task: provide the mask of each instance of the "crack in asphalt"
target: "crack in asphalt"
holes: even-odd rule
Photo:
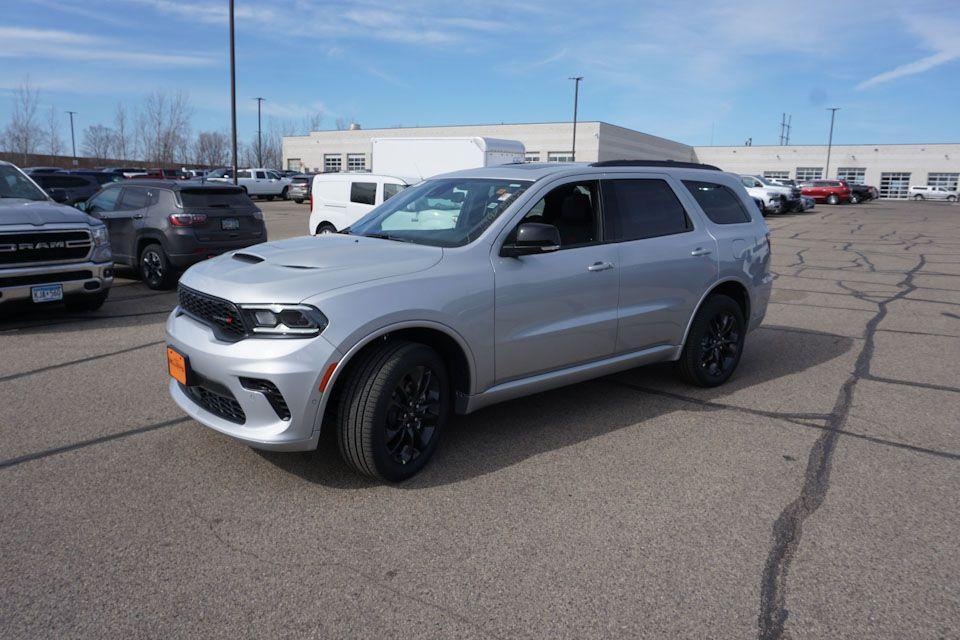
[[[875,346],[876,329],[888,313],[888,305],[915,290],[913,278],[926,264],[926,257],[921,253],[917,264],[906,272],[900,291],[878,303],[877,313],[866,324],[864,342],[855,364],[854,370],[841,387],[832,410],[826,421],[827,430],[819,437],[810,450],[800,494],[784,508],[772,527],[773,543],[767,558],[761,580],[760,609],[758,621],[759,640],[781,640],[784,636],[784,627],[789,614],[786,604],[786,591],[789,569],[800,543],[804,521],[819,509],[828,493],[833,454],[850,412],[855,388],[859,380],[870,374],[870,368]],[[864,295],[858,292],[854,296],[863,299]]]

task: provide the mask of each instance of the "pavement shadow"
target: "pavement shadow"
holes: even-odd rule
[[[692,388],[678,381],[672,365],[664,364],[638,368],[595,380],[534,395],[493,406],[467,416],[454,416],[433,459],[419,475],[396,486],[401,489],[410,490],[459,482],[497,471],[543,453],[569,446],[678,410],[712,410],[679,399],[647,394],[624,385],[656,389],[705,401],[723,402],[723,398],[739,390],[802,372],[840,356],[852,348],[853,340],[843,336],[771,326],[752,332],[737,374],[726,385],[713,389]],[[316,452],[294,455],[270,452],[258,452],[265,460],[308,481],[336,488],[357,489],[377,484],[355,474],[340,460],[332,428],[326,428]]]

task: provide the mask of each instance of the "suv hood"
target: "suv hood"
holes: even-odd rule
[[[27,225],[40,226],[48,224],[69,224],[100,225],[99,221],[83,212],[72,207],[55,203],[51,201],[35,201],[20,199],[0,199],[0,226],[9,225]]]
[[[199,263],[190,268],[180,279],[185,286],[239,303],[263,303],[272,302],[295,303],[331,290],[364,282],[422,271],[438,263],[444,254],[442,248],[345,234],[326,234],[318,236],[307,236],[257,245]]]

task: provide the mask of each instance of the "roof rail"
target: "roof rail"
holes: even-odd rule
[[[596,162],[588,165],[592,167],[663,167],[686,168],[713,170],[720,171],[719,168],[713,165],[697,163],[667,160],[618,159],[620,160],[612,160]]]

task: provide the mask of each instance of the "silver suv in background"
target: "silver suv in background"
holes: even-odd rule
[[[197,421],[255,447],[278,450],[316,449],[322,425],[336,430],[342,458],[358,473],[394,482],[415,474],[431,458],[451,412],[465,414],[498,402],[655,362],[674,361],[683,378],[696,386],[719,386],[733,374],[743,352],[746,334],[763,321],[771,288],[769,234],[762,217],[737,177],[705,165],[650,161],[622,161],[591,164],[523,164],[474,169],[439,176],[407,188],[340,233],[270,242],[196,264],[181,277],[178,305],[166,321],[169,390],[177,404]]]
[[[113,264],[108,232],[103,223],[71,207],[57,203],[32,180],[12,164],[0,160],[0,313],[9,308],[7,303],[18,301],[41,304],[63,301],[71,308],[94,310],[105,304],[113,280]],[[60,196],[57,189],[51,189],[54,196]]]

